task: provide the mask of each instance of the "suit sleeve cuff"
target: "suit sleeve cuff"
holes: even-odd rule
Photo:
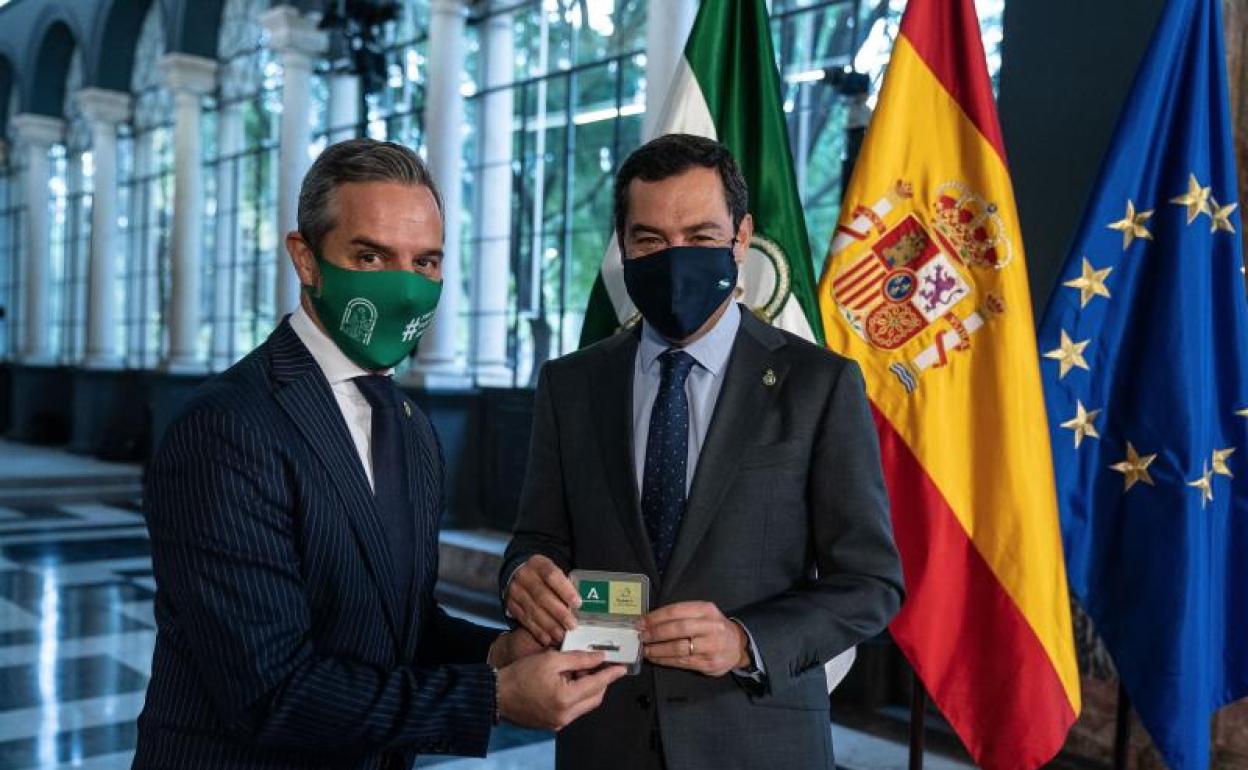
[[[519,561],[510,571],[503,582],[503,586],[500,599],[503,610],[504,617],[510,621],[515,621],[507,608],[507,597],[511,583],[514,579],[517,572],[523,565],[525,561]]]
[[[748,679],[758,683],[762,683],[766,674],[762,659],[754,638],[747,627],[739,620],[735,618],[729,618],[735,623],[742,628],[747,638],[747,642],[750,664],[748,668],[741,668],[733,669],[732,673],[736,676]]]

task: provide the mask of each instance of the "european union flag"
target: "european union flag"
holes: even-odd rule
[[[1039,339],[1069,581],[1105,642],[1141,720],[1171,767],[1206,769],[1209,763],[1211,715],[1219,706],[1248,694],[1248,304],[1242,272],[1241,236],[1219,0],[1169,0],[1133,84],[1072,249],[1045,314]]]

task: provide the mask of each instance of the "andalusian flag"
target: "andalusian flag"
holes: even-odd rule
[[[973,0],[909,0],[876,110],[852,177],[819,292],[829,347],[858,361],[865,373],[878,431],[908,596],[890,631],[978,764],[988,768],[1036,768],[1057,754],[1081,707],[1046,417],[1020,231]]]
[[[714,138],[727,145],[741,168],[750,193],[750,209],[756,224],[748,261],[741,270],[740,300],[772,324],[813,341],[821,337],[808,237],[792,164],[765,0],[703,0],[658,123],[657,134],[686,133]],[[613,237],[590,298],[581,337],[582,348],[635,323],[639,315],[628,297],[623,278],[620,253]]]

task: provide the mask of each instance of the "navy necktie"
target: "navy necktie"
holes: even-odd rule
[[[389,543],[393,562],[393,577],[401,606],[405,606],[414,572],[415,550],[415,510],[408,491],[406,455],[401,412],[402,396],[390,376],[370,375],[352,378],[371,408],[371,451],[375,504]]]
[[[660,576],[664,573],[670,559],[686,506],[687,465],[690,419],[685,384],[689,374],[696,362],[688,353],[678,350],[670,350],[660,355],[661,371],[659,390],[651,412],[643,475],[641,507]]]

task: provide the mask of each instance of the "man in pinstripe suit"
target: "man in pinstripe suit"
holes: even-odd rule
[[[299,203],[299,229],[285,240],[305,288],[300,307],[246,358],[196,392],[166,434],[149,470],[145,501],[157,586],[157,640],[146,703],[140,718],[135,767],[220,768],[409,768],[418,752],[484,755],[492,725],[501,717],[524,725],[558,729],[597,706],[621,668],[602,666],[602,654],[547,652],[525,631],[500,634],[450,616],[434,600],[443,475],[440,447],[428,420],[388,376],[428,324],[440,289],[442,224],[437,191],[418,157],[406,147],[363,139],[328,147],[305,177]]]

